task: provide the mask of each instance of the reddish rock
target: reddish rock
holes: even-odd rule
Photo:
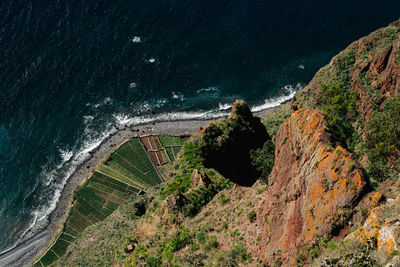
[[[265,242],[260,242],[259,250],[266,261],[271,264],[276,260],[275,251],[282,250],[281,258],[286,264],[295,261],[296,253],[296,248],[307,242],[315,240],[319,236],[329,236],[346,222],[351,210],[346,209],[351,206],[361,193],[364,185],[364,180],[361,171],[354,168],[352,155],[341,147],[331,148],[326,144],[328,137],[323,124],[324,119],[322,113],[305,109],[299,109],[291,115],[291,118],[282,125],[276,137],[275,165],[269,179],[268,190],[264,210],[269,222],[261,235]]]

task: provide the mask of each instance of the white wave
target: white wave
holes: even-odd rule
[[[229,115],[232,104],[224,104],[220,103],[218,108],[213,110],[208,111],[188,112],[178,112],[164,113],[156,115],[151,115],[130,117],[129,115],[123,114],[117,114],[113,115],[117,124],[122,125],[134,126],[144,124],[155,122],[162,122],[182,120],[201,119],[213,119],[218,118]],[[294,96],[296,92],[303,87],[299,84],[294,85],[296,86],[288,85],[281,89],[284,94],[278,97],[270,99],[266,99],[264,104],[256,106],[251,107],[251,112],[258,112],[269,108],[276,107],[285,102],[289,100]]]
[[[130,117],[124,114],[120,114],[114,115],[116,122],[121,125],[126,125],[133,126],[155,122],[159,122],[174,121],[180,120],[203,119],[211,119],[218,118],[224,116],[229,115],[229,112],[217,111],[208,111],[204,112],[181,112],[167,113],[156,115],[142,116]]]
[[[306,67],[304,65],[300,64],[299,66],[298,64],[298,69],[304,70],[303,69]]]
[[[132,42],[135,43],[141,43],[141,38],[139,36],[135,36],[132,38]]]
[[[78,167],[90,157],[90,152],[94,150],[108,137],[116,132],[116,128],[111,130],[107,130],[98,137],[93,139],[84,141],[80,149],[75,153],[65,150],[60,150],[62,160],[61,163],[56,166],[56,168],[48,172],[42,171],[42,176],[44,176],[43,185],[52,193],[47,193],[47,196],[52,195],[45,205],[43,205],[31,213],[32,219],[30,225],[22,234],[20,240],[42,228],[48,224],[48,217],[56,208],[63,190],[68,180]],[[110,123],[106,128],[110,129]],[[46,170],[46,167],[42,168]]]
[[[93,121],[94,117],[95,116],[91,116],[90,115],[86,116],[83,116],[83,117],[84,124],[88,124],[86,123]]]
[[[232,107],[232,104],[228,104],[224,103],[226,104],[219,103],[219,110],[221,111],[229,109]]]
[[[293,98],[296,92],[302,89],[302,87],[299,83],[294,86],[290,85],[286,85],[283,89],[285,94],[278,97],[270,99],[266,99],[264,104],[256,106],[251,107],[251,111],[253,112],[257,112],[265,110],[271,108],[276,107],[289,100]]]
[[[34,217],[32,221],[28,227],[21,235],[21,238],[10,247],[2,251],[0,251],[0,254],[3,254],[12,250],[18,245],[20,240],[22,240],[23,237],[33,228],[36,223],[37,219],[37,215],[34,211]]]
[[[183,94],[179,92],[177,93],[174,91],[172,91],[171,94],[172,94],[172,98],[175,99],[179,100],[184,101],[184,96]]]
[[[196,92],[198,94],[200,94],[206,92],[206,93],[211,92],[217,92],[220,90],[216,87],[213,86],[211,87],[198,89]]]
[[[73,151],[64,150],[60,149],[59,151],[62,159],[62,164],[69,161],[72,157],[73,155]]]
[[[131,120],[131,118],[129,116],[121,114],[116,114],[118,115],[114,115],[115,120],[116,120],[119,125],[129,124]]]

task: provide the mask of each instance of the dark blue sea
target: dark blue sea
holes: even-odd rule
[[[31,235],[47,224],[47,216],[54,209],[63,186],[76,167],[89,156],[88,152],[92,150],[120,124],[135,124],[147,121],[186,118],[213,117],[227,112],[235,98],[244,98],[255,111],[276,105],[292,96],[294,92],[309,82],[318,69],[329,62],[330,58],[358,38],[400,17],[400,2],[396,0],[377,1],[373,0],[262,0],[175,0],[165,1],[143,0],[5,0],[0,3],[0,251],[11,247],[23,237]]]

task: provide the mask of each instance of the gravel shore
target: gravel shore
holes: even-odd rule
[[[0,266],[29,266],[33,259],[47,247],[52,239],[54,234],[60,227],[61,220],[63,220],[68,209],[73,192],[88,174],[107,153],[126,139],[134,137],[139,135],[152,133],[157,134],[171,135],[190,134],[196,131],[201,127],[207,125],[210,120],[182,120],[176,121],[156,122],[135,126],[125,126],[118,128],[116,133],[110,136],[101,143],[94,151],[90,152],[91,156],[88,160],[81,164],[71,176],[64,188],[56,208],[51,214],[48,226],[44,229],[28,239],[21,241],[16,247],[9,251],[0,255]],[[261,111],[253,114],[260,117],[274,108]]]

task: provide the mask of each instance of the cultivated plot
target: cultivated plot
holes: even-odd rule
[[[105,219],[116,209],[147,188],[156,185],[162,181],[163,174],[174,159],[186,139],[178,137],[160,136],[151,135],[138,138],[134,138],[127,141],[111,154],[108,159],[99,164],[89,179],[76,192],[74,199],[75,199],[61,233],[56,240],[47,251],[34,265],[35,267],[40,266],[49,266],[56,265],[58,259],[62,257],[66,253],[68,246],[73,245],[77,236],[89,226]],[[173,157],[169,156],[169,149],[172,149]],[[166,148],[162,140],[168,140]]]

